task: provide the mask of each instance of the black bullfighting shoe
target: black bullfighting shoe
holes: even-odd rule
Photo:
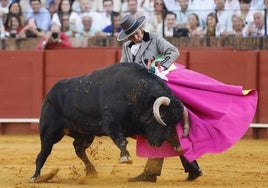
[[[143,173],[135,177],[131,178],[128,179],[129,182],[156,182],[157,180],[157,176],[153,174],[149,174]]]
[[[193,181],[197,179],[198,177],[202,176],[202,172],[199,168],[198,170],[190,172],[189,171],[188,177],[184,180],[187,181]]]

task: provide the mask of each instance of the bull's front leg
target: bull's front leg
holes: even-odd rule
[[[122,127],[120,124],[113,120],[112,116],[107,115],[103,122],[103,129],[110,137],[116,145],[120,150],[120,156],[119,161],[120,163],[124,163],[131,164],[132,162],[131,158],[130,160],[130,155],[128,151],[127,150],[127,146],[128,142],[126,138],[123,133]]]
[[[130,155],[127,149],[127,145],[128,143],[127,139],[123,136],[122,135],[122,134],[117,132],[116,134],[110,135],[113,141],[120,150],[120,154],[119,163],[123,163],[132,164],[131,156]]]
[[[119,162],[122,163],[132,164],[131,156],[130,155],[126,148],[128,143],[129,142],[125,139],[127,138],[122,138],[124,139],[119,139],[119,140],[115,142],[118,147],[119,147],[120,151],[120,155]]]

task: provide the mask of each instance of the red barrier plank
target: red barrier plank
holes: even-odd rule
[[[43,95],[43,53],[35,51],[0,51],[0,91],[0,117],[39,117],[41,104]]]
[[[257,71],[258,51],[219,51],[215,50],[211,51],[195,50],[190,50],[189,53],[189,68],[196,71],[203,73],[221,81],[228,84],[238,85],[242,85],[246,89],[257,88]]]
[[[267,50],[265,51],[260,51],[259,54],[259,73],[258,71],[259,78],[259,100],[259,122],[262,123],[267,123],[268,121],[268,52]]]

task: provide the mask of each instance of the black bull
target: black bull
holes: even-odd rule
[[[91,74],[89,74],[59,81],[47,94],[43,102],[40,123],[41,150],[36,159],[36,170],[30,181],[35,181],[40,174],[41,169],[50,153],[54,144],[60,141],[65,134],[75,138],[73,143],[77,156],[85,163],[87,175],[97,174],[95,168],[88,158],[85,151],[92,143],[95,136],[109,136],[120,150],[120,162],[127,162],[130,155],[126,148],[127,144],[126,137],[140,134],[144,134],[147,138],[150,145],[159,147],[164,141],[168,141],[177,147],[178,143],[174,142],[174,132],[175,127],[182,118],[185,111],[181,101],[175,97],[165,83],[159,78],[153,74],[148,73],[147,69],[133,63],[119,63],[100,70],[95,71]]]

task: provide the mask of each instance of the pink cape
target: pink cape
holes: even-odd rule
[[[177,69],[171,71],[167,76],[169,80],[166,82],[176,96],[181,99],[188,110],[190,118],[190,132],[189,136],[185,138],[182,136],[183,130],[179,123],[176,127],[181,147],[183,151],[183,155],[190,161],[196,160],[198,158],[207,153],[219,153],[225,151],[238,141],[244,135],[253,119],[257,104],[257,92],[254,90],[249,90],[245,91],[239,86],[228,85],[211,78],[205,75],[189,70],[185,69],[182,65],[176,64]],[[158,158],[178,156],[170,144],[166,142],[159,148],[150,147],[145,137],[139,135],[137,138],[137,156],[142,157]]]

